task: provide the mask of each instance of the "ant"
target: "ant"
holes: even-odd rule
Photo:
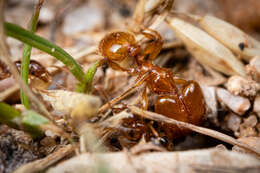
[[[153,64],[152,60],[154,60],[161,51],[163,44],[162,38],[158,32],[148,29],[150,30],[140,31],[144,38],[149,39],[144,42],[143,40],[137,41],[135,35],[127,31],[123,31],[113,32],[107,35],[100,41],[99,50],[104,58],[102,62],[107,62],[110,67],[115,70],[127,71],[131,76],[137,76],[136,82],[134,87],[144,84],[144,89],[142,93],[141,107],[147,111],[148,106],[147,87],[151,94],[156,94],[156,99],[154,105],[154,111],[165,116],[181,121],[198,125],[203,121],[206,109],[203,95],[200,87],[198,83],[194,81],[174,78],[173,72],[168,69],[157,66]],[[165,132],[166,136],[170,136],[172,138],[176,138],[185,134],[188,130],[181,129],[173,125],[163,124],[162,128]],[[133,122],[130,118],[127,122]],[[126,95],[125,91],[122,95]],[[130,127],[137,127],[134,125]]]
[[[43,66],[38,62],[34,60],[30,60],[29,69],[29,73],[30,77],[35,77],[41,80],[46,83],[49,83],[50,81],[50,75],[49,73],[44,66]],[[1,61],[0,64],[0,80],[2,80],[11,76],[11,74],[7,65],[6,67]],[[21,61],[19,60],[17,61],[14,62],[14,63],[18,70],[19,72],[21,69]]]

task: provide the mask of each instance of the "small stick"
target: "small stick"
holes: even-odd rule
[[[8,88],[2,92],[0,94],[0,102],[4,101],[6,99],[11,95],[20,89],[19,85],[17,84],[14,85]]]
[[[143,110],[135,106],[128,106],[128,107],[131,111],[131,112],[142,116],[143,117],[157,121],[162,122],[173,124],[181,128],[185,128],[202,134],[215,138],[230,144],[235,145],[236,145],[249,151],[255,153],[259,158],[260,156],[260,150],[250,146],[244,143],[237,141],[236,139],[222,133],[218,132],[214,130],[209,129],[184,122],[173,119],[163,116],[163,115],[148,111]]]
[[[108,103],[107,103],[100,108],[98,112],[101,113],[102,113],[112,106],[113,106],[121,100],[128,96],[129,95],[138,87],[149,77],[149,75],[147,72],[146,74],[142,76],[143,77],[131,87],[128,89],[123,93],[119,96],[113,99]]]
[[[29,173],[38,172],[45,169],[58,161],[62,159],[66,156],[74,152],[74,148],[72,145],[68,145],[66,146],[61,148],[57,151],[42,159],[31,162],[20,167],[16,170],[15,169],[14,173]]]
[[[175,40],[168,43],[165,43],[163,46],[164,51],[166,49],[167,50],[180,47],[184,46],[184,43],[182,41],[178,40]]]

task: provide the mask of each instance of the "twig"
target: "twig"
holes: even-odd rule
[[[183,42],[179,40],[176,40],[172,41],[168,43],[163,44],[163,49],[165,50],[166,49],[167,50],[175,48],[184,46]]]
[[[25,44],[24,45],[23,54],[22,58],[21,71],[21,77],[22,77],[24,82],[28,85],[29,67],[30,62],[30,58],[32,47],[31,45]],[[36,30],[37,25],[40,12],[41,7],[44,1],[45,0],[39,0],[34,12],[32,16],[31,22],[29,30],[30,30],[30,32],[34,33]],[[21,99],[21,103],[28,109],[30,109],[30,105],[29,100],[25,93],[21,90],[20,95]]]
[[[18,83],[23,90],[27,95],[31,101],[38,109],[41,113],[47,117],[52,120],[52,117],[45,107],[37,98],[28,87],[22,80],[16,68],[11,59],[6,42],[4,31],[4,2],[6,1],[1,0],[0,3],[0,44],[0,58],[4,63],[8,65],[12,74],[13,74],[14,78]]]
[[[14,173],[29,173],[38,172],[47,168],[58,161],[62,159],[70,154],[74,152],[74,149],[72,145],[68,145],[62,148],[61,148],[57,151],[42,159],[31,162],[20,167],[16,170],[15,169]]]
[[[260,150],[250,146],[244,143],[240,142],[233,138],[229,136],[222,133],[218,132],[217,131],[201,127],[191,124],[173,119],[167,117],[160,114],[155,113],[148,111],[143,110],[135,106],[128,106],[128,107],[131,111],[131,112],[142,116],[146,118],[161,122],[163,122],[173,124],[181,128],[185,128],[211,137],[215,138],[230,144],[232,145],[236,145],[249,151],[256,154],[259,158],[260,156]]]
[[[202,173],[210,172],[213,173],[246,173],[244,172],[250,173],[259,172],[260,168],[259,166],[251,167],[242,168],[231,166],[216,166],[200,164],[194,164],[190,166],[194,169],[195,172]]]
[[[5,100],[6,99],[11,95],[18,91],[19,91],[20,88],[18,84],[15,84],[13,85],[2,92],[0,94],[0,102]]]
[[[130,153],[124,152],[105,153],[101,154],[86,153],[66,161],[54,167],[51,168],[46,172],[51,173],[66,173],[93,172],[93,165],[96,161],[95,155],[97,155],[105,161],[109,163],[110,169],[117,173],[173,173],[177,172],[192,173],[198,173],[196,168],[192,168],[196,165],[208,165],[212,167],[219,167],[225,168],[226,172],[227,172],[233,168],[237,168],[238,172],[244,172],[249,173],[247,170],[251,168],[255,168],[260,166],[260,161],[251,155],[239,153],[238,152],[226,151],[214,148],[209,149],[199,150],[184,151],[174,152],[155,152],[136,155]],[[204,173],[208,172],[213,173],[217,173],[212,170],[207,170],[209,171],[204,171]],[[259,170],[255,169],[256,173]],[[131,161],[131,164],[128,162]]]
[[[113,106],[121,100],[128,96],[129,95],[137,89],[149,76],[149,74],[147,73],[144,75],[143,75],[141,79],[132,86],[119,96],[115,98],[108,103],[107,103],[104,105],[99,109],[99,113],[103,113],[105,111],[111,106]]]

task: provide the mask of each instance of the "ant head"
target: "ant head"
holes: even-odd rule
[[[136,44],[135,36],[129,32],[119,31],[117,32],[113,32],[105,36],[100,42],[99,46],[99,50],[103,56],[111,61],[116,62],[122,62],[124,59],[132,57],[138,54],[139,47]]]

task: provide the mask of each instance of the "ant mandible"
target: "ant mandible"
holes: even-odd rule
[[[99,45],[99,50],[104,58],[104,61],[107,62],[110,67],[115,70],[127,71],[131,76],[137,76],[136,85],[146,84],[145,85],[142,95],[142,102],[141,104],[143,109],[147,110],[148,108],[147,88],[149,89],[151,94],[158,94],[154,104],[155,112],[177,120],[194,124],[199,125],[204,118],[205,112],[206,111],[204,98],[200,87],[198,83],[194,81],[189,81],[182,79],[174,79],[173,73],[168,69],[157,66],[152,63],[152,60],[155,59],[162,49],[163,41],[159,33],[151,29],[140,32],[149,40],[145,42],[141,41],[136,41],[135,35],[129,32],[120,31],[111,33],[105,36],[101,41]],[[185,131],[175,126],[169,125],[164,125],[168,130],[168,135],[177,137]]]

